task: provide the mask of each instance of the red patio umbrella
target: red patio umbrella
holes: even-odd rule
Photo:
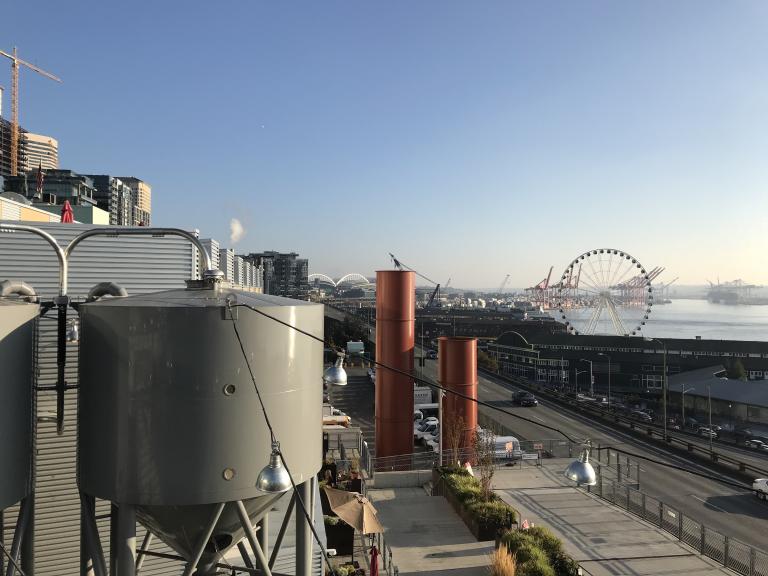
[[[73,211],[69,201],[65,200],[62,208],[61,217],[61,223],[74,223],[74,218]]]
[[[379,572],[378,567],[378,563],[379,551],[375,545],[371,547],[370,553],[371,557],[370,566],[370,576],[378,576]]]

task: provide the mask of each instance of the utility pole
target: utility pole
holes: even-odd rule
[[[593,368],[593,361],[586,359],[582,358],[581,361],[589,363],[590,367],[589,374],[590,372],[590,397],[594,398],[594,389]]]
[[[610,413],[611,405],[611,356],[605,353],[601,352],[597,356],[604,356],[608,358],[608,410]]]
[[[707,383],[708,403],[708,417],[709,431],[708,435],[709,437],[710,453],[713,454],[713,433],[712,426],[711,395],[711,384]]]
[[[658,339],[654,338],[649,340],[652,342],[657,342],[663,346],[663,371],[662,388],[663,420],[663,436],[665,443],[668,438],[667,429],[668,425],[667,410],[667,391],[668,387],[667,370],[667,348],[665,343]]]

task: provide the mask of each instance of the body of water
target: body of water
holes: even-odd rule
[[[643,335],[647,337],[692,338],[699,336],[703,339],[742,340],[768,341],[768,305],[732,305],[714,304],[705,300],[677,299],[668,304],[654,305],[648,321],[643,330]]]

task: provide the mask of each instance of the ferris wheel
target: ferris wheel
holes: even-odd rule
[[[571,334],[637,335],[648,320],[653,304],[653,296],[650,276],[638,260],[624,251],[604,248],[588,251],[575,258],[565,270],[558,284],[554,286],[560,319]]]

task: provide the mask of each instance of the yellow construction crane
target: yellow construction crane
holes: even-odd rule
[[[19,120],[18,116],[19,70],[20,66],[24,66],[48,78],[58,82],[62,82],[62,80],[54,75],[30,63],[18,58],[17,53],[17,48],[14,46],[12,54],[0,50],[0,55],[9,58],[11,61],[12,85],[11,90],[11,108],[12,112],[11,127],[10,170],[11,175],[15,177],[18,173],[19,126]]]

